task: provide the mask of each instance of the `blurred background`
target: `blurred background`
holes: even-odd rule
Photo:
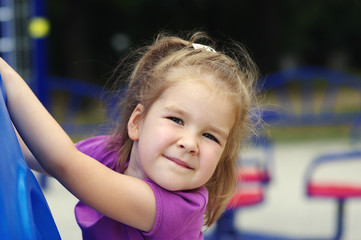
[[[337,1],[289,1],[285,0],[273,1],[193,0],[180,1],[112,0],[105,0],[101,4],[97,1],[68,1],[48,1],[46,4],[51,27],[49,38],[48,58],[50,62],[50,74],[76,78],[97,82],[104,81],[104,75],[112,69],[119,58],[130,47],[153,39],[158,32],[165,30],[176,32],[184,32],[196,29],[204,30],[211,36],[221,40],[230,38],[245,44],[253,55],[263,75],[294,65],[318,65],[332,67],[349,71],[360,71],[361,57],[361,49],[359,45],[361,38],[360,17],[361,2],[355,0]]]
[[[166,0],[104,0],[100,2],[91,0],[52,0],[0,0],[0,56],[4,58],[26,79],[43,102],[72,137],[76,141],[95,133],[107,118],[107,104],[100,99],[105,84],[118,62],[129,49],[153,40],[160,31],[180,33],[201,29],[222,42],[231,39],[243,43],[248,49],[258,65],[265,88],[262,92],[265,104],[273,108],[264,115],[266,123],[264,139],[244,150],[244,159],[262,158],[261,163],[250,160],[244,162],[244,166],[256,167],[269,177],[252,181],[252,185],[258,184],[258,200],[250,204],[240,204],[231,220],[237,233],[228,233],[239,240],[242,233],[251,239],[361,239],[361,157],[357,140],[358,118],[361,108],[361,46],[361,0],[327,1],[255,0],[251,1],[217,0]],[[63,239],[80,239],[80,231],[77,227],[73,214],[73,209],[76,199],[57,183],[49,178],[44,191]],[[342,160],[318,174],[317,178],[332,184],[333,190],[318,199],[320,193],[311,188],[308,179],[311,167],[318,157],[334,154],[332,158],[346,159],[351,161]],[[288,98],[278,98],[279,92],[272,89],[287,90]],[[207,233],[211,238],[218,230],[211,229]],[[310,79],[313,83],[303,88],[302,84]],[[337,209],[344,213],[341,221]],[[335,115],[343,117],[330,122]],[[340,226],[344,227],[340,234],[337,230]],[[304,110],[305,104],[312,109]],[[334,86],[329,90],[329,82]],[[298,119],[288,117],[297,115]]]
[[[263,75],[294,65],[316,65],[332,67],[354,72],[359,72],[361,60],[361,50],[359,44],[361,36],[361,30],[359,26],[361,19],[360,13],[361,3],[357,0],[335,1],[289,1],[285,0],[273,1],[193,0],[180,1],[114,0],[104,0],[101,4],[97,1],[87,1],[83,0],[75,1],[66,0],[62,1],[38,1],[12,0],[13,4],[17,7],[17,18],[31,18],[33,14],[44,15],[49,22],[50,28],[46,35],[47,39],[47,50],[48,74],[55,76],[63,76],[101,83],[106,79],[105,75],[113,69],[118,60],[127,49],[153,39],[157,33],[163,30],[178,32],[185,32],[196,29],[204,30],[211,36],[221,40],[230,38],[245,44],[253,55]],[[16,27],[17,34],[28,33],[28,22],[20,23]],[[17,48],[24,48],[21,43],[17,42]],[[37,10],[32,3],[38,3]]]

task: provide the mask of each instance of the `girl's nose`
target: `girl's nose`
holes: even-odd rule
[[[185,151],[193,154],[197,154],[198,152],[198,146],[197,142],[196,137],[187,135],[188,136],[183,136],[182,138],[178,140],[177,146]]]

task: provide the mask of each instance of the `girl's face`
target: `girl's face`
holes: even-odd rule
[[[153,104],[142,120],[141,115],[144,111],[143,105],[139,104],[134,111],[128,123],[128,130],[130,138],[134,140],[130,161],[126,174],[140,178],[149,178],[162,187],[171,191],[195,189],[205,184],[211,177],[219,161],[226,144],[229,133],[234,123],[235,116],[232,102],[224,95],[213,89],[210,84],[206,84],[207,80],[211,81],[211,79],[197,79],[185,71],[179,70],[172,73],[168,77],[178,81],[164,92]]]

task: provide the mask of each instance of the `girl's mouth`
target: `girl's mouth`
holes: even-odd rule
[[[171,161],[182,167],[189,169],[193,169],[190,165],[183,161],[177,158],[174,158],[165,156],[165,158],[166,158]]]

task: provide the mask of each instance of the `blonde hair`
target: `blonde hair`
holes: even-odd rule
[[[254,83],[258,76],[258,70],[255,64],[245,49],[236,43],[232,43],[233,48],[231,49],[232,58],[220,51],[213,52],[205,48],[195,48],[191,45],[206,40],[208,45],[211,41],[204,33],[196,32],[188,40],[163,34],[159,35],[153,44],[139,50],[139,57],[130,75],[126,96],[116,110],[121,112],[119,124],[113,133],[109,147],[118,153],[117,171],[121,172],[125,171],[126,162],[130,155],[133,142],[128,136],[127,125],[129,118],[136,106],[140,103],[145,107],[145,116],[152,105],[165,90],[173,84],[165,76],[172,70],[184,67],[191,70],[213,76],[212,84],[225,93],[236,108],[236,121],[229,135],[224,151],[213,175],[205,185],[209,193],[209,199],[205,216],[205,225],[209,226],[214,223],[224,210],[227,204],[234,193],[236,186],[237,159],[243,142],[252,123],[249,114],[254,95]],[[115,72],[115,76],[126,68],[118,67]],[[122,82],[122,75],[118,75],[117,79]]]

